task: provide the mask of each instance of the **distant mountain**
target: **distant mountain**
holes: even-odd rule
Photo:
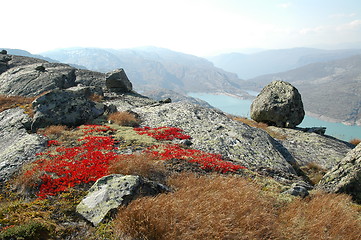
[[[136,90],[144,90],[165,88],[179,92],[223,92],[242,93],[239,87],[239,83],[242,82],[235,74],[227,72],[221,69],[216,67],[206,59],[161,48],[151,47],[142,47],[144,48],[126,49],[117,50],[113,49],[81,48],[60,49],[48,52],[42,53],[42,55],[55,59],[61,62],[81,65],[90,70],[103,72],[107,72],[119,68],[124,68],[128,76]]]
[[[41,55],[33,54],[27,51],[19,49],[12,49],[4,48],[0,48],[0,50],[4,49],[5,50],[11,55],[15,55],[29,57],[41,59],[52,63],[59,63],[59,61],[53,59],[48,57],[45,57]],[[73,67],[80,69],[85,69],[87,68],[81,65],[73,64],[68,64],[71,65]]]
[[[283,80],[292,83],[300,91],[305,106],[305,110],[315,114],[319,117],[329,118],[341,122],[361,125],[361,54],[346,58],[328,62],[310,64],[306,66],[285,72],[260,76],[249,80],[243,87],[247,89],[260,90],[267,84],[274,80]]]
[[[6,50],[8,54],[12,55],[16,55],[28,57],[36,58],[44,60],[50,62],[59,62],[55,60],[50,58],[39,55],[33,54],[27,51],[19,49],[18,49],[0,48],[0,50]]]
[[[215,66],[237,74],[239,78],[248,79],[267,74],[286,71],[307,65],[308,64],[319,62],[325,62],[340,59],[359,54],[361,54],[361,49],[331,50],[325,50],[310,48],[295,48],[291,49],[269,50],[252,54],[232,53],[219,55],[214,57],[210,57],[207,59],[214,63]]]

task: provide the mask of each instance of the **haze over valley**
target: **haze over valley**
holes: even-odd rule
[[[3,31],[6,35],[0,42],[0,47],[7,49],[19,49],[8,53],[27,55],[35,54],[36,57],[70,64],[75,67],[97,71],[106,72],[119,68],[124,68],[136,90],[141,92],[154,91],[172,90],[178,93],[197,92],[232,94],[245,98],[251,98],[245,90],[259,90],[272,80],[279,79],[289,81],[300,89],[307,112],[319,117],[349,124],[360,124],[360,98],[359,63],[356,56],[361,54],[361,3],[357,0],[339,1],[333,0],[305,1],[287,0],[264,1],[226,0],[173,1],[155,0],[151,2],[143,0],[135,1],[119,1],[111,0],[104,2],[79,0],[75,2],[68,0],[52,4],[44,0],[35,0],[31,2],[22,0],[3,2],[4,19],[12,19],[11,23],[5,25]],[[15,11],[20,18],[12,17]]]

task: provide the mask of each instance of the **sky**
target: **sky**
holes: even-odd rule
[[[112,48],[119,49],[146,46],[155,46],[200,56],[208,56],[230,52],[240,52],[246,49],[275,49],[299,47],[337,48],[340,44],[357,42],[361,44],[361,0],[355,0],[63,0],[59,1],[41,0],[10,0],[1,2],[1,27],[0,48],[13,48],[26,50],[34,54],[59,48],[80,47]]]

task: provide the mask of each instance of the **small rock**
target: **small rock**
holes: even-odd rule
[[[313,189],[311,188],[313,187],[303,182],[300,182],[292,184],[291,188],[282,193],[287,194],[289,194],[294,196],[298,196],[303,198],[309,195],[308,189],[309,190]]]
[[[293,128],[302,122],[305,114],[302,101],[301,96],[297,89],[289,83],[282,81],[274,81],[265,87],[252,103],[251,106],[251,118],[258,122],[264,122],[268,124],[280,127],[284,127]]]
[[[34,69],[41,72],[45,72],[46,68],[45,70],[45,67],[42,65],[38,66]]]
[[[138,197],[155,195],[164,192],[169,191],[169,189],[163,185],[146,179],[139,176],[130,175],[112,174],[98,179],[90,189],[88,194],[79,204],[75,210],[95,226],[102,222],[107,216],[114,214],[117,208],[122,205],[126,205]]]

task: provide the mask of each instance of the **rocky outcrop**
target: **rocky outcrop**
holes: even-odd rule
[[[79,204],[76,209],[76,211],[89,221],[96,226],[103,221],[104,218],[113,214],[119,206],[126,205],[131,201],[141,196],[146,196],[155,195],[162,192],[168,191],[168,188],[163,185],[148,180],[139,176],[129,175],[112,174],[98,179],[90,189],[88,194]]]
[[[69,66],[64,64],[48,63],[40,63],[42,64],[34,63],[36,64],[24,65],[20,66],[9,69],[5,72],[0,75],[0,94],[12,95],[29,96],[36,96],[46,91],[52,90],[58,88],[63,89],[75,86],[75,82],[76,78],[75,73],[75,69]],[[45,70],[38,70],[41,65]]]
[[[103,114],[105,110],[104,104],[93,102],[86,97],[94,91],[101,91],[93,87],[77,88],[62,90],[54,90],[49,92],[33,101],[34,115],[32,123],[32,130],[52,125],[58,125],[77,126],[86,122],[94,119]]]
[[[282,81],[274,81],[266,86],[251,104],[251,118],[258,122],[264,122],[270,125],[281,127],[286,127],[291,128],[295,127],[302,122],[305,114],[301,97],[297,89],[290,84],[286,82]]]
[[[37,134],[28,134],[24,126],[30,126],[31,120],[27,114],[23,113],[23,109],[16,108],[4,111],[0,113],[0,182],[6,180],[16,172],[19,170],[22,165],[35,159],[36,153],[43,151],[46,140]]]
[[[105,87],[105,74],[81,69],[77,69],[68,65],[59,63],[50,63],[44,60],[34,58],[18,56],[0,54],[0,94],[28,96],[37,96],[43,92],[58,89],[64,89],[78,85]]]
[[[283,136],[278,141],[289,151],[300,166],[308,165],[306,164],[311,163],[315,163],[325,169],[330,169],[342,160],[346,155],[349,151],[353,149],[353,145],[349,143],[327,136],[320,135],[313,132],[302,131],[308,129],[295,129],[272,127],[268,127],[272,132],[276,133],[280,136]]]
[[[151,127],[170,126],[178,127],[184,129],[186,133],[192,136],[193,148],[208,152],[220,154],[226,158],[254,170],[255,169],[265,167],[290,175],[295,175],[296,172],[292,165],[297,165],[290,155],[284,156],[276,149],[275,142],[269,135],[260,129],[252,128],[245,124],[230,119],[222,112],[214,109],[210,109],[187,103],[179,102],[177,103],[172,103],[155,106],[148,106],[131,109],[135,112],[143,119],[143,124]]]
[[[120,93],[124,93],[132,91],[132,84],[129,80],[123,69],[119,69],[115,70],[106,74],[106,79],[105,84],[108,90],[109,89],[111,91]]]
[[[347,155],[342,161],[337,164],[327,173],[324,176],[319,183],[317,187],[319,189],[334,193],[344,193],[349,194],[359,203],[361,203],[361,144],[358,144],[358,146],[347,154]]]

